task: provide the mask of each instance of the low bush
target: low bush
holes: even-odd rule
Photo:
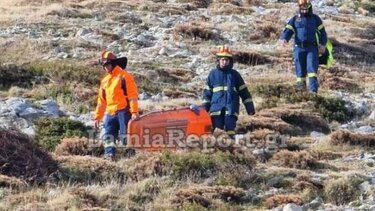
[[[88,129],[83,123],[76,121],[70,119],[65,117],[60,118],[43,118],[39,119],[35,122],[36,128],[35,142],[44,149],[50,151],[54,151],[56,146],[58,145],[63,138],[78,137],[88,137]]]

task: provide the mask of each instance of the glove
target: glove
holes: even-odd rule
[[[248,115],[254,115],[255,113],[254,104],[252,103],[247,103],[246,105],[245,103],[245,108],[247,112]]]
[[[200,107],[196,105],[193,104],[189,106],[189,109],[193,111],[196,115],[199,115],[200,113]]]

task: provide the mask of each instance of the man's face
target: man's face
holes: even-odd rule
[[[300,13],[305,14],[307,14],[309,10],[309,5],[305,4],[303,5],[301,5],[300,8]]]
[[[103,69],[108,73],[111,73],[113,69],[113,66],[109,63],[107,63],[103,65]]]
[[[219,64],[220,68],[224,68],[229,65],[230,61],[229,58],[225,57],[223,57],[219,59]]]

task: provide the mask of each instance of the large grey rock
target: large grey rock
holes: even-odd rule
[[[30,124],[26,119],[17,117],[17,116],[5,116],[1,117],[0,118],[0,126],[1,128],[10,129],[22,129],[27,128],[31,126],[31,122]]]
[[[30,121],[32,121],[38,118],[48,116],[48,113],[40,109],[38,109],[31,107],[29,107],[22,111],[23,112],[18,113],[19,116]]]
[[[70,113],[69,118],[76,121],[82,122],[85,126],[92,127],[94,124],[94,119],[93,121],[94,114],[92,113],[83,114],[79,115],[76,115],[72,113]]]
[[[19,113],[32,106],[32,104],[26,100],[22,98],[14,97],[12,97],[5,101],[7,108],[16,112],[17,113]]]
[[[44,100],[36,102],[36,103],[40,104],[40,105],[45,112],[50,116],[58,117],[59,116],[63,115],[63,113],[60,109],[59,105],[53,100],[49,99],[45,99],[47,100]]]
[[[375,129],[373,127],[369,126],[362,126],[355,130],[357,132],[366,133],[370,133],[375,131]]]
[[[293,203],[290,203],[288,204],[283,207],[283,211],[303,211],[302,207]]]

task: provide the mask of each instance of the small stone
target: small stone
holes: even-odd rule
[[[371,186],[370,182],[366,181],[364,182],[359,185],[359,189],[361,193],[366,193],[370,191],[372,186]]]
[[[277,176],[272,178],[267,182],[267,186],[268,185],[272,187],[278,188],[282,187],[282,185],[283,177],[281,176]]]
[[[167,49],[164,47],[160,49],[158,53],[160,55],[168,56]]]
[[[370,120],[375,120],[375,111],[372,111],[372,112],[369,117]]]
[[[367,16],[369,13],[369,11],[361,7],[360,6],[357,10],[358,13],[362,15]]]
[[[81,28],[81,30],[80,28],[76,34],[76,37],[81,37],[91,33],[93,32],[89,29],[83,28]]]
[[[69,57],[69,55],[68,54],[64,52],[59,52],[61,53],[58,53],[56,57],[60,59],[65,59]]]
[[[288,204],[283,207],[283,211],[303,211],[301,206],[297,205],[293,203],[290,203]]]
[[[327,136],[323,133],[319,132],[316,131],[314,131],[310,133],[310,136],[313,138],[321,138]]]
[[[312,209],[318,209],[323,203],[323,202],[322,198],[318,197],[316,198],[308,204],[308,207]]]

